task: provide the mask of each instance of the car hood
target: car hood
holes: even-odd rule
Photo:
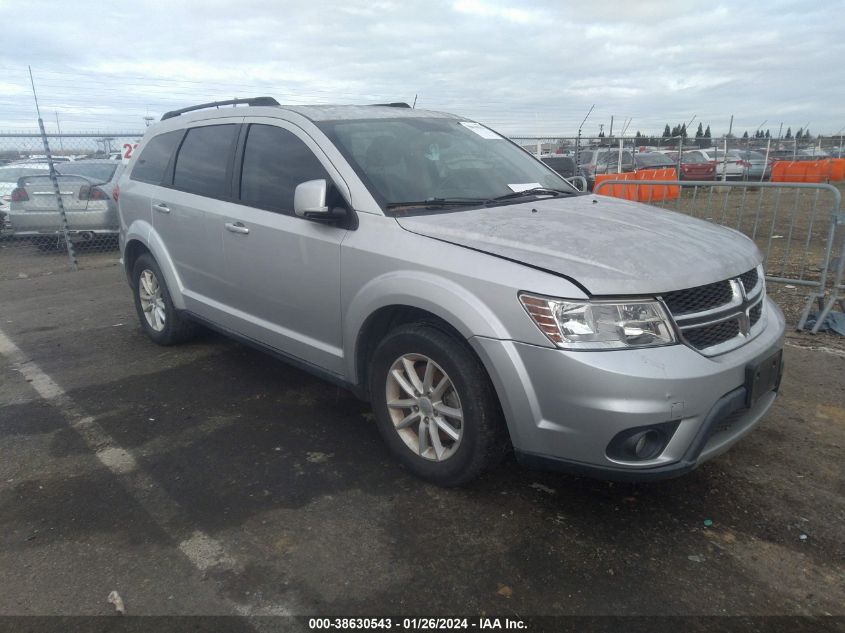
[[[591,295],[636,294],[653,294],[703,285],[742,274],[761,263],[762,257],[754,242],[737,231],[654,207],[604,196],[583,195],[502,206],[396,218],[401,227],[411,232],[516,261],[562,275],[583,286]]]

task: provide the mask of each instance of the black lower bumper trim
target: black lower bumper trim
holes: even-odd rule
[[[699,458],[715,426],[737,411],[745,408],[747,388],[742,386],[726,394],[718,400],[708,413],[699,430],[683,457],[679,460],[670,464],[651,468],[637,468],[597,465],[538,454],[519,451],[515,451],[518,462],[528,467],[546,470],[553,470],[605,480],[635,482],[642,482],[664,480],[680,476],[694,469],[698,464]]]

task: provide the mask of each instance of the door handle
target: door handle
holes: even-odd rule
[[[242,234],[249,234],[249,229],[244,224],[240,222],[234,223],[225,223],[225,228],[229,231],[233,233]]]
[[[161,213],[169,214],[171,210],[170,209],[165,203],[155,203],[154,205],[153,203],[153,208],[157,211]]]

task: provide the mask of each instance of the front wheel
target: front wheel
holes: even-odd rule
[[[177,311],[173,305],[170,294],[162,273],[155,259],[149,254],[145,253],[138,258],[133,268],[132,285],[136,310],[141,325],[148,337],[160,345],[172,345],[188,339],[193,333],[193,324]]]
[[[485,370],[464,342],[428,323],[402,325],[388,334],[375,350],[370,375],[370,390],[379,430],[391,450],[409,470],[422,478],[442,486],[453,486],[465,483],[499,462],[510,447],[497,397]]]

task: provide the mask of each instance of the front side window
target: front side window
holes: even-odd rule
[[[305,143],[288,130],[274,126],[258,124],[252,124],[249,128],[244,151],[240,189],[240,202],[252,206],[293,215],[294,190],[298,184],[311,180],[320,179],[331,180],[324,167]]]
[[[318,124],[347,160],[384,209],[403,204],[444,199],[487,200],[527,188],[542,187],[574,192],[573,188],[560,176],[514,144],[479,124],[447,118],[408,118],[322,122]]]
[[[178,152],[174,173],[173,186],[182,190],[200,195],[219,198],[227,196],[230,189],[227,177],[227,169],[237,132],[238,126],[231,124],[209,126],[190,128]]]
[[[134,165],[131,175],[131,179],[154,184],[160,184],[164,181],[166,169],[182,135],[182,129],[158,135],[148,142]]]

